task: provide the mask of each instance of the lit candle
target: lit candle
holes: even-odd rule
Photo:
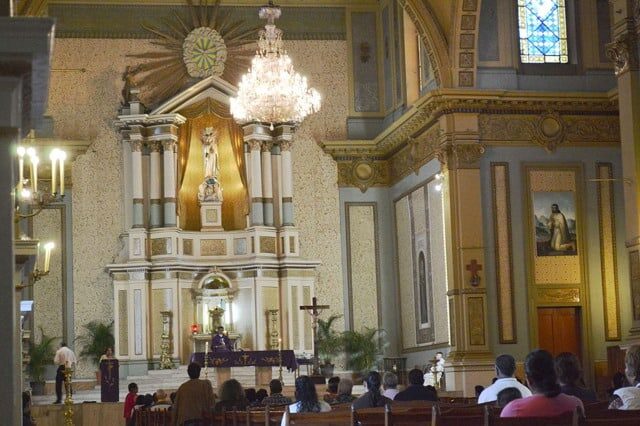
[[[279,347],[279,351],[283,350],[282,349],[282,339],[280,338],[278,339]]]
[[[34,155],[31,159],[33,171],[33,184],[32,186],[34,195],[36,192],[37,194],[38,188],[38,184],[37,186],[38,178],[38,171],[39,157],[35,156]]]
[[[59,151],[56,147],[56,149],[53,149],[50,155],[51,165],[51,178],[52,176],[51,185],[51,194],[55,194],[56,193],[57,173],[56,174],[57,169],[56,169],[59,156]]]
[[[66,154],[63,150],[59,152],[60,166],[60,196],[64,195],[64,162],[66,159]]]
[[[53,242],[49,242],[44,246],[45,250],[45,254],[44,267],[43,272],[46,273],[49,271],[50,263],[51,252],[55,245]]]
[[[39,260],[40,252],[40,244],[38,241],[37,246],[36,253],[36,257],[34,265],[34,271],[38,271]]]
[[[19,159],[19,172],[18,189],[19,193],[21,192],[23,188],[24,170],[24,156],[26,152],[26,149],[22,146],[18,146],[17,151],[17,152]]]
[[[205,342],[205,357],[206,355],[209,351],[209,342]]]

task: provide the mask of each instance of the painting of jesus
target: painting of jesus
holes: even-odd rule
[[[577,256],[576,210],[574,193],[569,191],[560,191],[558,192],[533,192],[533,217],[534,233],[536,241],[536,256]]]

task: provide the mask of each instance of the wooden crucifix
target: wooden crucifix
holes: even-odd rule
[[[471,277],[469,282],[471,286],[475,287],[479,285],[480,283],[480,277],[478,273],[478,272],[482,270],[482,265],[478,263],[476,259],[471,259],[470,264],[466,265],[466,270],[470,272],[471,272]]]
[[[319,363],[317,337],[317,333],[318,321],[321,311],[330,307],[329,305],[317,305],[317,298],[313,296],[311,305],[303,305],[299,307],[301,311],[302,310],[307,311],[311,315],[312,319],[313,340],[314,344],[313,373],[311,373],[315,376],[320,375]]]

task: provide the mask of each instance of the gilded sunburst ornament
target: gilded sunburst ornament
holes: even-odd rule
[[[256,27],[249,27],[241,20],[232,20],[229,13],[223,13],[220,9],[220,0],[216,0],[213,4],[209,4],[209,0],[200,0],[197,5],[191,0],[187,0],[189,15],[188,19],[175,10],[172,19],[166,19],[161,27],[142,26],[154,36],[153,44],[159,46],[159,49],[128,56],[145,60],[140,65],[130,68],[126,77],[130,84],[140,89],[139,99],[147,106],[152,106],[206,77],[218,76],[234,84],[238,81],[240,74],[247,69],[254,51],[246,48],[255,42]]]

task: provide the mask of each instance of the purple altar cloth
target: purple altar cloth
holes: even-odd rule
[[[207,364],[211,367],[239,367],[246,366],[269,367],[278,367],[280,363],[279,353],[281,353],[282,361],[282,366],[287,368],[290,371],[297,370],[297,365],[296,358],[293,350],[284,350],[280,351],[274,350],[269,350],[265,351],[220,351],[208,353],[209,360]],[[197,352],[191,354],[190,362],[195,362],[204,367],[204,352]]]

